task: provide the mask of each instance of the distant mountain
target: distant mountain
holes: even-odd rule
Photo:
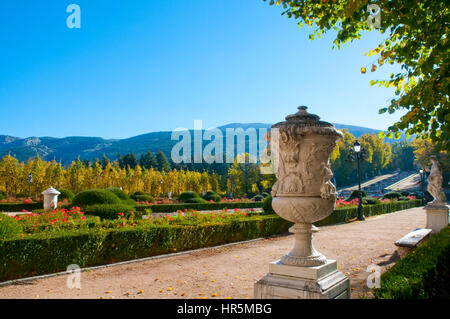
[[[26,161],[30,158],[35,157],[37,153],[43,159],[49,161],[53,160],[60,161],[64,164],[68,164],[79,156],[82,160],[87,159],[91,160],[95,158],[101,159],[104,154],[112,159],[116,159],[118,153],[123,155],[133,152],[138,156],[143,153],[149,150],[155,153],[161,150],[170,158],[172,148],[179,140],[171,140],[171,136],[172,132],[153,132],[125,139],[105,139],[98,137],[67,137],[63,138],[43,137],[34,137],[22,138],[4,135],[0,135],[0,158],[9,153],[16,156],[20,161]],[[256,123],[232,123],[217,128],[224,133],[224,141],[223,145],[225,146],[225,133],[227,128],[232,129],[241,128],[245,130],[249,128],[254,128],[258,131],[261,128],[269,129],[272,124]],[[357,137],[367,133],[373,133],[378,134],[380,130],[350,125],[338,124],[334,124],[338,129],[342,129],[346,128],[351,133]],[[204,140],[203,145],[210,143]],[[190,130],[191,135],[193,140],[193,131]]]

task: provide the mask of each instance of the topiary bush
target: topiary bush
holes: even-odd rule
[[[264,200],[264,196],[260,195],[257,195],[253,197],[253,198],[255,202],[259,202]]]
[[[272,207],[272,196],[268,195],[263,201],[262,208],[263,206],[263,211],[268,214],[275,213]]]
[[[22,227],[17,220],[7,215],[0,213],[0,240],[2,240],[14,238],[23,233],[23,229]]]
[[[393,199],[402,197],[401,193],[397,192],[392,192],[385,194],[383,197],[383,199]]]
[[[363,204],[370,205],[380,204],[380,200],[378,198],[370,197],[364,197],[363,200]]]
[[[131,198],[121,189],[117,187],[108,187],[110,188],[106,188],[106,190],[111,192],[115,194],[116,196],[122,200],[127,200]]]
[[[83,191],[74,196],[72,203],[74,206],[84,207],[97,204],[121,204],[120,198],[116,196],[113,192],[103,189],[93,189],[89,190]]]
[[[215,202],[220,202],[222,198],[220,198],[222,197],[213,191],[209,191],[202,197],[207,201],[211,201],[211,200]]]
[[[350,201],[354,199],[358,199],[359,197],[359,191],[357,190],[353,191],[352,191],[351,195],[346,199],[346,201]],[[363,190],[361,190],[362,198],[367,197],[367,193]]]
[[[116,219],[119,217],[118,213],[123,213],[123,217],[128,219],[131,216],[142,217],[142,213],[136,213],[135,207],[131,205],[119,204],[97,204],[95,205],[87,206],[84,210],[87,215],[97,216],[103,219]]]
[[[259,195],[261,195],[265,198],[272,195],[270,195],[270,194],[266,192],[263,192]]]
[[[134,200],[136,201],[140,201],[144,202],[146,201],[152,203],[154,203],[155,200],[154,199],[151,195],[147,195],[145,194],[143,195],[134,195]]]
[[[61,190],[57,190],[61,193],[58,197],[58,201],[59,200],[63,201],[62,200],[66,199],[70,202],[72,201],[75,195],[74,194],[71,190],[65,189],[59,189]]]
[[[189,198],[184,201],[184,203],[196,203],[198,204],[207,203],[207,201],[200,197],[191,197],[193,198]]]
[[[137,201],[137,196],[144,195],[148,195],[142,191],[137,191],[133,193],[130,197],[131,198],[136,201]]]
[[[198,193],[197,193],[194,191],[184,191],[179,197],[179,201],[183,202],[187,202],[187,200],[195,198],[201,198]]]

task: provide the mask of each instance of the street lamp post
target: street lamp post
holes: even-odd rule
[[[361,149],[361,144],[357,140],[354,144],[353,149],[355,153],[357,165],[358,179],[358,220],[364,221],[365,219],[363,212],[362,198],[361,183],[360,165]]]
[[[31,191],[32,177],[33,177],[31,172],[28,176],[28,179],[27,180],[29,184],[29,198],[31,198]]]
[[[424,192],[424,170],[422,169],[420,169],[421,183],[421,187],[422,199],[422,203],[423,207],[425,205]]]

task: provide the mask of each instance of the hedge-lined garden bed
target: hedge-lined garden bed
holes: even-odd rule
[[[436,234],[432,235],[430,239],[426,241],[417,248],[413,249],[408,255],[401,259],[390,269],[381,276],[381,287],[375,290],[375,298],[382,299],[429,299],[433,298],[450,299],[450,227],[448,226]]]
[[[148,205],[140,205],[136,206],[136,210],[144,212],[147,209],[151,209],[152,212],[157,213],[167,213],[176,212],[180,210],[182,211],[186,209],[189,210],[221,210],[227,208],[227,209],[242,208],[262,208],[262,202],[214,202],[212,203],[190,203],[170,204]]]
[[[292,223],[286,221],[275,215],[259,215],[236,220],[221,222],[211,222],[195,225],[156,225],[142,224],[133,228],[119,229],[104,229],[89,231],[67,231],[58,235],[40,234],[17,239],[0,240],[0,281],[8,280],[63,271],[71,264],[77,264],[81,267],[92,266],[188,250],[253,239],[287,232]]]

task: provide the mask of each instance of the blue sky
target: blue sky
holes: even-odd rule
[[[203,120],[204,129],[236,122],[251,122],[274,123],[295,112],[298,105],[308,105],[310,111],[331,122],[385,129],[399,118],[400,114],[378,115],[378,109],[393,97],[393,90],[369,86],[369,80],[387,78],[391,71],[384,67],[374,73],[360,74],[360,67],[371,63],[373,59],[362,55],[377,45],[382,36],[376,31],[365,34],[362,40],[347,44],[340,50],[331,50],[334,33],[313,41],[308,40],[309,28],[300,29],[294,20],[281,16],[282,8],[269,5],[261,0],[152,0],[142,1],[108,0],[32,1],[19,0],[0,2],[0,134],[23,137],[34,136],[100,136],[106,138],[123,138],[154,131],[169,131],[179,127],[192,128],[195,120]],[[81,29],[68,29],[66,7],[73,2],[81,7]]]

